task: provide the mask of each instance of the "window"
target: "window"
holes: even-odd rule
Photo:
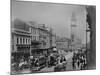
[[[28,44],[30,44],[30,39],[28,39]]]
[[[30,39],[26,38],[26,44],[29,44],[28,40]]]
[[[27,38],[25,38],[25,44],[27,44]]]
[[[20,44],[22,44],[22,38],[20,38]]]
[[[33,39],[34,35],[33,37],[32,35],[32,41]]]
[[[33,35],[32,40],[35,40],[35,36],[34,37]]]
[[[30,44],[30,39],[28,39],[28,44]]]
[[[36,36],[35,35],[34,40],[36,40]]]
[[[20,44],[23,44],[23,37],[22,39],[22,43]]]
[[[18,44],[20,44],[20,38],[18,38]]]
[[[25,44],[25,38],[23,38],[23,44]]]
[[[32,27],[31,29],[31,34],[32,32]]]
[[[34,29],[33,28],[33,33],[36,34],[36,30]]]
[[[36,38],[37,42],[39,39],[39,37],[37,35]]]
[[[17,44],[19,44],[19,38],[17,36]]]
[[[46,39],[45,35],[43,38]]]
[[[29,31],[31,34],[31,28],[30,26]]]
[[[33,28],[33,33],[36,34],[36,30],[34,29]]]
[[[27,43],[27,37],[26,39],[26,45]]]

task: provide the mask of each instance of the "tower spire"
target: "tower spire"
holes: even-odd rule
[[[75,12],[72,12],[71,21],[71,37],[72,49],[75,47],[75,43],[77,36],[76,37],[77,31],[76,29],[77,27],[76,23],[77,21]]]
[[[76,27],[76,21],[77,23],[76,14],[75,12],[72,12],[71,21],[72,24],[71,25],[72,27]]]
[[[72,14],[71,21],[75,22],[76,20],[76,16],[75,12],[72,12]]]

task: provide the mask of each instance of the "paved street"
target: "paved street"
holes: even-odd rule
[[[40,70],[42,71],[39,72],[53,72],[54,70],[54,66],[53,66],[49,68],[46,67]]]
[[[67,53],[65,53],[65,57],[67,61],[66,70],[66,71],[70,71],[73,70],[72,65],[72,61],[73,53],[71,52]],[[50,72],[54,71],[54,67],[56,66],[54,66],[49,68],[47,67],[46,67],[40,70],[42,71],[39,72]]]
[[[66,60],[67,60],[66,71],[70,71],[73,70],[72,65],[72,61],[73,53],[71,52],[67,53],[64,53]],[[51,67],[50,68],[46,67],[40,70],[42,71],[39,72],[53,72],[54,70],[54,68],[55,66]]]
[[[73,70],[72,63],[72,61],[73,53],[71,52],[69,53],[65,56],[67,61],[66,70],[66,71],[70,71]]]
[[[67,61],[67,62],[71,62],[73,60],[71,60],[73,56],[73,53],[71,52],[67,52],[69,53],[66,53],[65,57]]]
[[[71,52],[67,53],[64,54],[67,61],[66,67],[66,71],[70,71],[73,70],[72,65],[72,61],[73,53]],[[37,72],[53,72],[54,71],[54,67],[56,66],[51,66],[53,67],[48,67],[50,68],[46,67],[44,68]],[[21,73],[30,73],[32,72],[28,69],[24,69],[24,70],[18,72]]]
[[[18,73],[30,73],[32,72],[28,69],[26,69],[24,70]]]

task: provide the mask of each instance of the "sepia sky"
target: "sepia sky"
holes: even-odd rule
[[[59,36],[70,38],[71,30],[71,28],[70,27],[72,22],[71,21],[72,14],[74,11],[76,18],[76,23],[77,27],[76,32],[76,36],[82,39],[82,42],[85,43],[86,41],[86,31],[85,33],[86,27],[86,13],[85,6],[80,5],[76,5],[62,4],[50,3],[32,2],[18,1],[12,0],[12,4],[11,2],[12,6],[11,8],[12,12],[11,10],[12,21],[17,18],[25,21],[35,21],[40,24],[46,24],[46,26],[51,27],[52,27],[54,32]]]

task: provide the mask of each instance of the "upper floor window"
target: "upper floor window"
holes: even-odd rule
[[[25,38],[25,44],[27,44],[27,38]]]
[[[29,44],[28,39],[27,37],[27,44]]]
[[[17,38],[17,44],[19,44],[19,38]]]
[[[28,44],[30,44],[30,39],[28,39]]]
[[[20,44],[22,44],[22,38],[20,38]]]
[[[23,44],[25,44],[25,38],[23,38]]]

